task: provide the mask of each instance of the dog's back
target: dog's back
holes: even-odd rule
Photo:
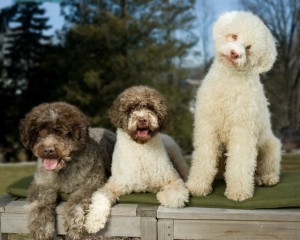
[[[103,128],[90,128],[89,130],[89,134],[91,138],[95,140],[101,147],[100,152],[101,150],[101,155],[104,162],[104,166],[106,175],[108,178],[111,174],[111,171],[112,155],[116,141],[116,137],[115,133]]]
[[[165,134],[161,134],[161,138],[166,149],[170,159],[174,167],[179,174],[181,178],[185,181],[186,181],[189,173],[189,167],[185,159],[182,154],[180,147],[178,145],[174,140],[174,139],[169,136]]]

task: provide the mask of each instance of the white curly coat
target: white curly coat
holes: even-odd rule
[[[157,193],[157,198],[160,203],[165,206],[174,208],[183,207],[188,200],[189,194],[185,184],[173,166],[166,148],[167,146],[172,147],[172,151],[178,152],[180,150],[174,140],[169,136],[159,133],[154,136],[150,141],[144,144],[139,144],[132,140],[128,134],[119,128],[117,131],[117,140],[113,154],[112,167],[112,174],[105,186],[93,194],[92,201],[86,221],[85,227],[89,233],[95,233],[104,227],[109,215],[111,205],[122,195],[134,192],[153,192]]]
[[[266,25],[256,16],[249,12],[239,12],[235,11],[222,14],[214,25],[213,30],[216,55],[212,66],[197,93],[194,128],[194,151],[192,157],[192,165],[187,183],[188,188],[192,195],[199,196],[207,196],[212,190],[212,184],[217,174],[219,165],[225,165],[225,178],[226,184],[225,197],[237,201],[242,201],[252,197],[254,192],[255,179],[257,184],[269,186],[276,184],[279,180],[281,153],[281,143],[272,133],[267,100],[265,96],[263,86],[260,81],[258,74],[269,71],[276,59],[277,54],[275,40]],[[221,156],[225,154],[226,158]]]

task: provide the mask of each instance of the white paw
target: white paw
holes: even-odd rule
[[[165,186],[163,190],[159,191],[157,194],[157,198],[161,204],[167,207],[174,208],[184,207],[186,202],[188,202],[189,198],[189,193],[182,180],[180,179],[169,185]]]
[[[202,183],[194,181],[188,181],[186,184],[189,191],[193,196],[206,196],[211,193],[212,189],[212,188],[211,184],[207,184],[202,182]]]
[[[108,219],[108,218],[110,211],[110,203],[107,197],[102,193],[99,193],[95,192],[92,198],[92,202],[89,208],[89,211],[86,217],[85,223],[84,225],[88,233],[96,233],[104,227]]]
[[[253,197],[253,192],[252,190],[240,189],[236,188],[228,189],[228,187],[225,191],[225,196],[229,199],[236,201],[243,201],[245,200]]]
[[[271,175],[260,176],[256,176],[255,179],[256,184],[260,186],[272,186],[276,185],[279,181],[279,175],[277,174],[269,174]]]

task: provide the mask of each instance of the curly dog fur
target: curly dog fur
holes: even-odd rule
[[[112,122],[117,128],[117,140],[113,155],[112,168],[112,175],[105,186],[93,194],[92,201],[86,221],[85,228],[91,233],[95,233],[105,226],[110,210],[111,205],[117,200],[119,196],[133,192],[144,192],[148,191],[157,193],[157,198],[162,205],[175,208],[179,207],[183,207],[188,200],[189,194],[182,179],[187,177],[188,171],[188,167],[184,159],[178,146],[172,138],[166,135],[160,133],[167,123],[167,108],[166,101],[159,92],[151,88],[143,86],[135,86],[126,90],[117,97],[109,111],[109,115]]]
[[[67,202],[65,206],[65,227],[68,239],[81,239],[87,233],[84,227],[84,223],[87,209],[91,201],[92,193],[96,191],[100,186],[104,184],[110,174],[110,169],[113,149],[116,140],[115,134],[103,129],[89,129],[89,124],[85,115],[75,106],[62,102],[42,104],[34,108],[21,120],[20,127],[21,140],[26,148],[30,149],[38,159],[37,167],[32,184],[29,189],[28,196],[29,208],[30,210],[28,227],[34,239],[39,240],[43,240],[54,239],[56,232],[55,226],[56,216],[57,196],[58,192],[64,192],[70,194]]]
[[[196,101],[194,137],[194,150],[192,158],[192,165],[187,185],[192,194],[198,196],[207,196],[212,190],[212,183],[218,171],[218,165],[225,165],[226,197],[236,201],[241,201],[253,197],[255,181],[260,185],[271,186],[278,183],[279,179],[281,154],[281,142],[272,134],[268,104],[260,79],[259,74],[270,70],[275,61],[277,53],[274,39],[271,33],[264,23],[256,16],[249,12],[239,12],[235,11],[223,14],[215,23],[213,29],[216,55],[211,68],[198,91]],[[225,153],[226,158],[222,157]]]

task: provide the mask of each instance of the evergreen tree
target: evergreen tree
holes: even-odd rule
[[[45,34],[42,32],[50,28],[47,24],[48,18],[44,17],[45,11],[41,6],[41,3],[30,2],[28,3],[19,3],[15,4],[15,13],[10,22],[9,32],[6,36],[5,48],[6,70],[6,77],[9,82],[8,87],[19,92],[27,88],[32,70],[39,64],[43,57],[45,52],[45,46],[51,37],[43,35]]]
[[[3,117],[0,118],[0,125],[2,126],[0,132],[0,147],[7,149],[6,155],[17,154],[16,148],[20,146],[18,142],[19,137],[18,126],[20,120],[29,109],[39,101],[38,96],[48,93],[42,91],[47,88],[40,88],[40,84],[36,84],[37,80],[43,83],[43,78],[38,79],[37,75],[41,76],[39,66],[45,55],[47,48],[49,37],[44,35],[43,31],[49,29],[47,22],[48,18],[44,17],[45,12],[40,3],[29,2],[31,3],[17,3],[12,6],[10,12],[10,16],[7,22],[8,26],[7,32],[4,36],[4,56],[3,72],[1,80],[0,89],[1,106]]]

